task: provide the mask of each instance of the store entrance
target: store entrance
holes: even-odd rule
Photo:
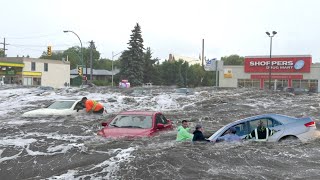
[[[288,87],[288,80],[284,79],[271,79],[271,90],[277,90],[281,91],[286,87]],[[269,81],[270,80],[266,79],[264,81],[264,89],[269,89]]]
[[[284,80],[280,79],[281,80],[277,80],[275,81],[276,85],[276,90],[283,91],[284,88],[287,87],[288,87],[288,80]]]

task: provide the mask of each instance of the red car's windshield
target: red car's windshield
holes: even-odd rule
[[[134,115],[117,115],[110,123],[109,125],[114,127],[125,128],[140,128],[147,129],[152,128],[152,116]]]

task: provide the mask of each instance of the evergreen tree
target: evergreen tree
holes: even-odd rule
[[[151,80],[154,85],[162,85],[163,83],[163,81],[161,77],[161,65],[159,64],[159,60],[157,64],[155,64],[153,73],[152,74],[152,80]]]
[[[129,45],[128,50],[125,51],[122,55],[120,59],[120,65],[121,63],[120,71],[121,77],[124,79],[128,79],[129,81],[133,86],[140,85],[143,83],[144,73],[143,69],[144,67],[144,52],[143,41],[141,33],[141,29],[138,22],[132,31],[132,33],[130,36],[130,40],[128,44]]]
[[[154,74],[154,69],[155,71],[154,65],[157,60],[158,62],[158,59],[152,59],[152,53],[150,47],[148,47],[146,52],[144,56],[144,81],[142,82],[146,83],[150,83],[152,81]]]

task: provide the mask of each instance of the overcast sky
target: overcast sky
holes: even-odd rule
[[[77,33],[83,42],[83,46],[88,47],[90,39],[94,41],[102,58],[111,58],[112,50],[116,53],[126,49],[132,30],[136,23],[140,24],[145,47],[150,47],[154,56],[164,60],[168,58],[169,53],[198,58],[201,51],[202,39],[205,39],[205,57],[210,58],[218,58],[234,54],[243,56],[260,55],[269,55],[270,38],[264,33],[268,31],[277,31],[278,33],[273,39],[272,55],[298,55],[311,54],[314,62],[320,62],[320,10],[320,1],[312,0],[173,0],[65,0],[0,0],[1,8],[0,43],[6,38],[8,56],[27,55],[34,57],[39,57],[49,44],[53,50],[64,50],[72,46],[80,46],[79,41],[76,36],[70,33],[63,33],[63,30],[71,30]]]

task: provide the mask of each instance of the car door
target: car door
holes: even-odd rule
[[[164,130],[172,127],[171,126],[171,125],[168,121],[163,114],[159,113],[157,114],[156,115],[156,122],[155,127],[157,127],[157,124],[163,124],[164,126],[165,127],[159,130]]]
[[[276,142],[280,138],[284,131],[284,125],[278,121],[272,118],[268,117],[261,117],[263,118],[258,118],[250,121],[248,122],[249,132],[252,132],[258,125],[261,120],[267,128],[268,127],[270,129],[275,131],[273,135],[271,136],[269,136],[268,141],[272,142]]]

